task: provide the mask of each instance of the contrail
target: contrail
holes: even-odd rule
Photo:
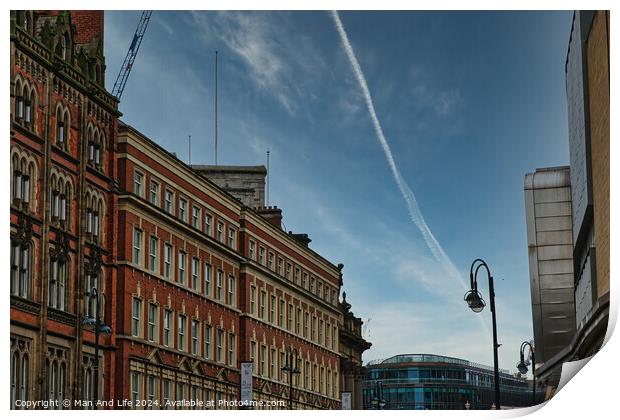
[[[375,111],[374,105],[365,77],[357,59],[341,21],[337,11],[332,11],[331,15],[357,79],[360,85],[377,137],[380,142],[394,178],[405,201],[411,218],[420,231],[426,243],[434,257],[443,267],[450,277],[459,281],[464,291],[468,289],[467,285],[458,271],[433,234],[426,222],[419,208],[415,196],[402,176],[396,164],[390,147],[383,133],[382,128]],[[482,320],[484,328],[488,333],[488,328]]]

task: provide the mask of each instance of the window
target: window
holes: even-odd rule
[[[310,285],[310,289],[311,293],[315,294],[315,278],[313,277],[311,277]]]
[[[322,365],[320,372],[321,372],[320,379],[320,387],[319,392],[321,393],[325,393],[325,383],[324,379],[325,377],[325,369]]]
[[[332,349],[336,350],[336,343],[337,331],[337,327],[335,326],[333,327],[332,338]]]
[[[186,220],[186,214],[187,204],[187,200],[183,198],[179,198],[179,219],[185,222]]]
[[[217,344],[216,355],[216,360],[218,363],[222,363],[223,353],[223,351],[224,331],[218,328],[217,333],[217,341],[216,346]]]
[[[310,362],[306,362],[304,372],[304,386],[307,390],[310,384],[309,377],[311,368],[310,366]]]
[[[196,206],[193,206],[192,209],[192,225],[194,228],[199,229],[200,217],[200,208]]]
[[[151,303],[149,304],[148,319],[148,340],[152,342],[156,342],[156,334],[157,314],[158,316],[157,309],[158,309],[157,305]]]
[[[29,348],[23,340],[16,340],[11,336],[11,347],[12,353],[10,370],[11,368],[11,409],[22,409],[25,407],[17,407],[17,400],[25,401],[28,399],[29,389],[29,355],[25,352],[21,353],[20,348],[25,349]]]
[[[317,380],[317,366],[315,363],[313,367],[312,382],[312,389],[313,391],[317,391],[316,382],[317,384],[316,378]]]
[[[259,257],[258,262],[260,265],[264,265],[265,261],[264,262],[265,254],[265,248],[261,246],[260,248],[259,246]]]
[[[286,377],[285,372],[283,369],[284,366],[287,365],[286,359],[286,355],[284,352],[280,352],[280,381],[286,382]]]
[[[205,217],[205,232],[208,236],[212,237],[213,235],[212,226],[212,216],[208,214],[206,214]]]
[[[198,258],[193,257],[192,260],[192,283],[191,285],[192,289],[197,290],[199,289],[199,285],[198,281],[199,277],[199,263],[200,263]]]
[[[142,187],[143,179],[143,175],[140,173],[136,171],[135,173],[134,171],[134,193],[139,196],[142,197],[143,192]]]
[[[303,275],[303,283],[302,285],[304,289],[307,289],[308,287],[308,273],[304,272]]]
[[[331,380],[331,369],[328,369],[327,372],[326,381],[327,379],[327,387],[326,391],[327,395],[331,396],[332,395]]]
[[[57,221],[66,222],[68,209],[67,204],[67,195],[63,192],[57,189],[53,189],[51,197],[51,215],[53,221]]]
[[[142,235],[142,231],[136,228],[134,228],[133,245],[133,263],[139,265],[141,261],[141,251]]]
[[[300,284],[300,275],[301,271],[299,267],[295,267],[295,273],[294,280],[295,284]]]
[[[223,234],[224,224],[220,222],[218,222],[217,227],[217,239],[219,242],[223,242]]]
[[[185,346],[186,326],[186,316],[184,315],[179,315],[178,320],[179,323],[178,328],[178,341],[177,346],[178,350],[183,351],[185,350]]]
[[[259,317],[264,320],[265,318],[265,313],[266,297],[266,293],[265,291],[261,291],[260,293],[259,310]]]
[[[228,245],[229,247],[234,249],[235,247],[235,231],[233,228],[229,228],[228,231]]]
[[[301,326],[302,312],[301,308],[297,308],[296,325],[296,334],[301,334]]]
[[[137,372],[132,370],[131,375],[131,392],[132,400],[134,403],[133,409],[137,409],[136,408],[139,403],[139,394],[140,374]]]
[[[173,204],[174,194],[170,190],[166,190],[164,196],[164,209],[167,213],[172,214],[173,212]]]
[[[164,310],[163,334],[163,345],[167,347],[170,347],[170,343],[172,324],[172,311],[168,309]]]
[[[320,283],[318,283],[317,296],[321,297],[322,293],[322,287],[323,287],[322,283],[318,282]]]
[[[312,319],[312,323],[311,328],[312,328],[311,335],[311,340],[314,341],[316,340],[317,319],[317,317],[313,315]]]
[[[278,274],[281,275],[283,274],[283,260],[282,258],[278,258],[277,269]]]
[[[48,306],[63,311],[65,310],[66,298],[66,286],[67,288],[69,278],[68,273],[68,266],[70,267],[69,261],[65,260],[61,261],[54,259],[51,264],[52,266],[48,294]]]
[[[291,280],[291,275],[292,265],[289,263],[287,263],[286,266],[286,278],[289,280]]]
[[[212,269],[211,265],[207,263],[206,265],[205,263],[204,274],[204,294],[207,296],[211,296],[211,289],[212,273]]]
[[[69,121],[69,114],[67,110],[64,110],[59,106],[56,113],[56,143],[60,148],[66,149],[68,141]]]
[[[217,276],[216,295],[216,299],[220,301],[222,300],[223,280],[224,272],[218,269]]]
[[[186,261],[186,253],[182,251],[179,251],[179,262],[178,273],[178,277],[177,281],[182,285],[185,285],[185,281]]]
[[[265,345],[261,345],[260,347],[259,364],[259,375],[264,377],[265,373],[265,368],[266,350],[267,350]]]
[[[283,323],[285,312],[285,302],[284,300],[280,300],[279,304],[278,319],[278,325],[279,327],[283,327],[284,325],[284,321]]]
[[[269,315],[269,322],[274,324],[275,320],[276,298],[274,295],[270,295]]]
[[[132,303],[132,336],[139,337],[141,332],[141,319],[142,301],[138,298],[133,298]]]
[[[235,299],[235,279],[233,276],[229,276],[228,281],[228,301],[227,303],[234,306],[236,304]]]
[[[163,405],[160,409],[168,409],[168,405],[170,400],[171,390],[171,383],[169,379],[163,379],[162,382],[162,391]]]
[[[158,238],[154,236],[150,236],[149,251],[149,267],[150,271],[155,272],[157,271],[157,254],[158,242]]]
[[[192,340],[191,347],[191,351],[192,355],[197,355],[198,353],[199,330],[199,321],[197,320],[192,320],[191,339]]]
[[[232,366],[236,366],[235,355],[235,336],[233,333],[229,333],[228,338],[229,338],[228,347],[228,364]]]
[[[249,242],[249,257],[251,260],[255,260],[255,242],[251,240]]]
[[[268,268],[271,270],[275,269],[274,268],[274,254],[270,252],[268,256]]]
[[[332,289],[331,298],[331,303],[335,305],[336,303],[336,290],[334,289]]]
[[[287,328],[290,332],[292,330],[292,326],[293,310],[293,305],[289,303],[288,310],[287,324]]]
[[[30,175],[21,173],[20,171],[14,171],[13,176],[13,203],[18,204],[23,203],[27,206],[30,201]]]
[[[211,326],[209,325],[205,325],[204,332],[204,358],[207,359],[211,359]]]
[[[150,183],[150,200],[151,204],[158,206],[159,204],[159,184],[155,181],[152,180]]]
[[[330,346],[331,344],[331,327],[330,323],[328,323],[326,324],[325,335],[325,346]]]
[[[252,315],[256,315],[256,288],[255,286],[251,286],[250,291],[250,312]]]
[[[310,338],[309,325],[309,316],[310,316],[308,312],[306,312],[304,318],[304,337],[306,338]]]
[[[275,349],[271,349],[270,360],[270,368],[269,377],[273,379],[276,379],[275,372],[276,355],[276,351]]]
[[[101,290],[99,282],[99,276],[93,276],[87,273],[85,277],[85,293],[87,294],[91,292],[93,288],[97,288],[97,290]],[[93,318],[95,317],[96,308],[96,304],[95,299],[88,299],[85,310],[86,314],[85,313],[86,317]]]
[[[321,319],[319,322],[320,327],[319,328],[319,344],[324,345],[324,321]]]
[[[251,340],[250,347],[250,354],[251,360],[253,363],[253,372],[256,373],[257,369],[257,365],[256,360],[257,362],[256,351],[256,343],[252,341]]]
[[[171,275],[172,255],[172,246],[169,244],[165,244],[164,247],[164,276],[166,279],[170,279]]]
[[[156,376],[152,375],[148,375],[147,388],[147,394],[148,392],[147,398],[149,402],[150,403],[146,405],[145,409],[152,409],[152,408],[154,404],[156,393]]]

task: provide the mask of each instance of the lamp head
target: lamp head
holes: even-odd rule
[[[82,324],[86,326],[93,326],[96,324],[96,320],[93,318],[87,317],[89,318],[85,318],[82,320]]]
[[[525,374],[528,372],[528,368],[526,363],[522,358],[516,367],[521,374]]]
[[[466,293],[464,299],[467,304],[471,310],[477,313],[481,312],[485,308],[486,304],[480,293],[476,290],[472,289]]]
[[[104,325],[100,327],[99,331],[104,334],[108,335],[111,334],[112,330],[111,327],[107,326],[108,325]]]

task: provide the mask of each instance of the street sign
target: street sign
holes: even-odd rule
[[[241,392],[240,399],[242,404],[250,406],[249,405],[252,398],[252,380],[253,366],[253,362],[241,362]]]
[[[351,392],[342,392],[341,397],[341,406],[342,410],[351,410]]]

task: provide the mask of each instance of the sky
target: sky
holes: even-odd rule
[[[344,287],[353,311],[364,320],[364,337],[373,344],[364,354],[364,362],[405,353],[434,353],[492,365],[491,316],[488,308],[476,315],[463,302],[471,262],[477,257],[486,260],[495,281],[500,368],[515,371],[521,341],[533,339],[523,187],[524,175],[540,167],[569,165],[564,69],[573,12],[340,12],[339,18],[351,48],[349,52],[330,12],[290,12],[154,11],[121,101],[122,120],[188,162],[188,135],[192,135],[192,164],[214,164],[214,51],[218,49],[218,164],[263,165],[270,149],[269,204],[282,207],[285,229],[310,234],[310,247],[335,263],[344,263]],[[140,11],[107,11],[105,17],[106,86],[111,90],[140,18]],[[478,286],[488,302],[488,281],[481,271]],[[357,62],[371,101],[365,94],[351,57]],[[380,139],[368,105],[374,112],[386,144]],[[418,224],[411,217],[411,196],[415,203]],[[385,144],[390,148],[394,168],[386,158]]]

